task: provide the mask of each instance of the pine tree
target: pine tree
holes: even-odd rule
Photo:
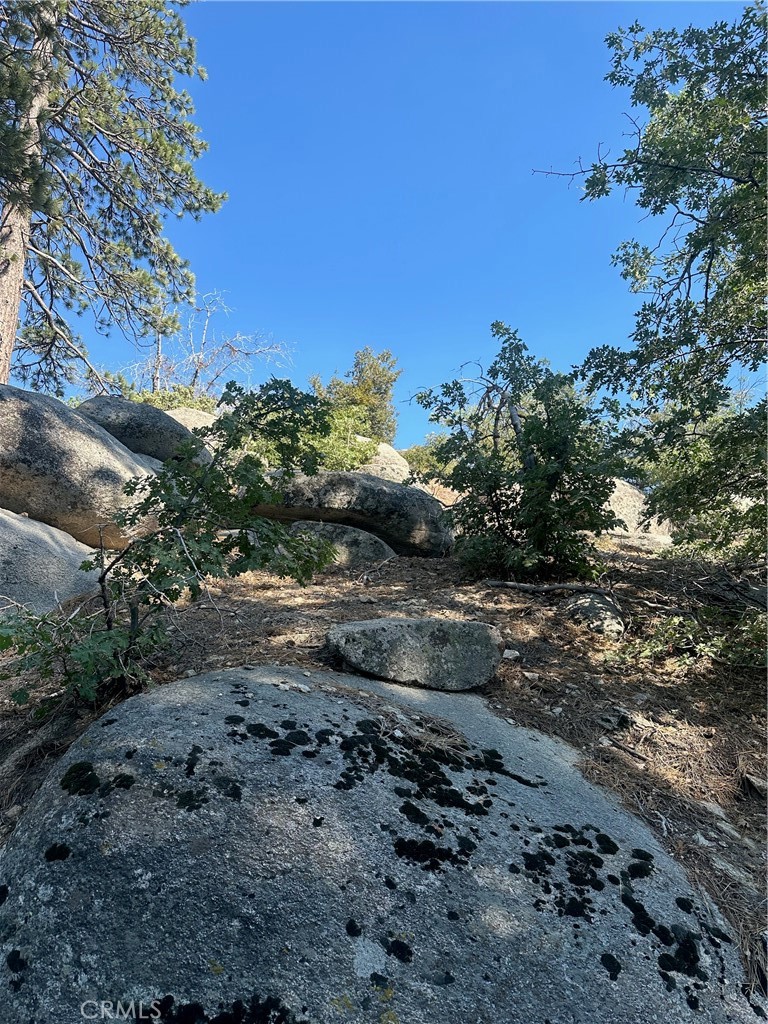
[[[177,5],[157,0],[8,0],[0,9],[0,205],[0,383],[8,381],[14,352],[16,374],[33,387],[60,391],[80,360],[94,374],[71,317],[90,309],[101,332],[115,326],[134,339],[172,333],[179,328],[171,305],[191,299],[194,281],[187,265],[163,235],[164,217],[215,211],[225,197],[205,187],[196,177],[191,162],[207,148],[190,118],[193,112],[190,96],[176,87],[176,76],[204,76]]]

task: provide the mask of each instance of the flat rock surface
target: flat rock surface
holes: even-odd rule
[[[456,691],[472,689],[485,684],[492,678],[500,662],[504,645],[501,635],[495,627],[481,622],[423,618],[380,618],[370,620],[337,624],[328,631],[327,643],[331,654],[341,659],[347,668],[386,680],[441,690]]]
[[[127,701],[92,726],[53,769],[0,858],[0,1023],[80,1024],[85,1001],[150,1006],[157,1021],[229,1024],[430,1024],[621,1024],[756,1020],[740,991],[742,977],[733,945],[683,874],[642,825],[584,780],[571,765],[571,748],[497,720],[478,697],[410,690],[333,673],[268,666],[189,678]]]
[[[93,589],[97,584],[99,572],[95,570],[85,573],[78,568],[84,561],[93,557],[93,550],[79,543],[66,533],[26,517],[0,509],[0,613],[3,609],[3,598],[8,598],[39,613],[48,612],[59,603]]]

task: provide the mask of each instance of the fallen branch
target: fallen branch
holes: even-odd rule
[[[642,761],[648,761],[649,758],[635,749],[626,745],[611,737],[608,738],[611,744],[615,747]]]
[[[591,593],[607,596],[611,595],[608,589],[579,584],[558,583],[554,584],[527,584],[508,581],[490,580],[484,580],[484,586],[513,589],[522,591],[539,593],[559,591],[569,591]]]

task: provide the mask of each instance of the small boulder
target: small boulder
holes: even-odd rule
[[[567,618],[584,625],[592,632],[614,638],[619,638],[624,634],[625,627],[621,611],[616,602],[606,595],[594,594],[577,594],[562,603],[561,609]]]
[[[299,521],[292,525],[291,532],[309,533],[327,540],[333,544],[336,550],[335,563],[345,567],[354,567],[381,562],[393,557],[397,557],[395,552],[385,543],[377,537],[363,530],[338,524],[307,521]]]
[[[163,462],[174,457],[183,443],[196,440],[190,430],[175,418],[151,405],[132,401],[119,397],[102,395],[87,400],[78,407],[78,412],[99,425],[133,452],[157,459]]]
[[[83,543],[95,547],[99,546],[101,536],[107,548],[123,548],[130,538],[114,524],[115,513],[133,500],[124,494],[124,486],[131,478],[148,476],[146,457],[136,456],[104,429],[55,398],[0,384],[0,506],[12,512],[28,514],[31,519],[56,527]]]
[[[454,691],[469,690],[483,685],[492,678],[501,660],[504,644],[498,629],[483,622],[436,619],[404,619],[390,618],[339,624],[332,627],[327,636],[328,649],[349,668],[386,680],[439,690]]]
[[[26,517],[0,509],[0,614],[4,613],[4,597],[37,613],[45,613],[60,604],[93,588],[98,577],[98,569],[87,572],[80,570],[80,565],[94,554],[92,549],[79,543],[66,533]],[[14,611],[16,605],[11,605],[7,610]]]
[[[284,484],[282,503],[257,505],[253,509],[254,514],[281,521],[309,520],[342,524],[366,530],[382,540],[400,555],[435,557],[449,553],[454,538],[443,517],[441,505],[429,495],[418,489],[362,473],[335,471],[309,476],[298,475]]]

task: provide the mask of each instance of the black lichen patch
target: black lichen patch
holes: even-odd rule
[[[66,843],[54,843],[44,852],[45,860],[49,862],[62,861],[68,858],[71,854],[71,849]]]
[[[568,877],[571,883],[578,889],[590,888],[596,891],[601,891],[605,888],[605,884],[596,871],[605,865],[602,859],[591,851],[586,849],[569,850],[565,855]]]
[[[595,836],[595,843],[601,854],[610,855],[616,854],[619,850],[619,846],[608,836],[604,833],[597,833]]]
[[[95,792],[100,786],[101,782],[91,762],[77,762],[70,767],[61,779],[60,786],[72,795],[89,795]]]
[[[627,873],[630,879],[646,878],[652,874],[653,870],[653,865],[646,861],[636,861],[629,864],[627,869]]]
[[[285,739],[277,739],[270,742],[270,750],[274,756],[289,756],[294,748],[295,745]]]
[[[387,954],[394,957],[403,963],[411,963],[413,959],[413,950],[407,943],[398,938],[389,938],[382,943]]]
[[[634,848],[631,852],[631,856],[636,860],[646,861],[649,862],[655,860],[652,854],[642,849]]]
[[[279,733],[262,723],[248,723],[245,728],[245,732],[256,739],[279,739]]]
[[[245,720],[243,716],[238,714],[229,714],[224,719],[225,724],[232,725],[237,725],[243,723]]]
[[[622,965],[618,959],[610,953],[603,953],[600,958],[601,963],[608,972],[611,980],[615,981],[622,969]]]
[[[694,906],[691,900],[684,897],[678,897],[675,901],[679,909],[686,913],[691,914],[694,910]]]
[[[701,969],[699,949],[697,941],[699,937],[690,932],[682,931],[678,941],[677,947],[674,953],[665,952],[660,954],[658,958],[659,970],[668,973],[676,973],[698,978],[703,981],[708,981],[708,975]]]
[[[677,987],[677,983],[674,977],[667,973],[663,971],[659,971],[660,976],[664,982],[666,990],[669,992],[673,991]]]
[[[363,930],[361,926],[353,919],[349,919],[346,924],[345,929],[347,934],[351,937],[357,937],[361,935]]]
[[[624,890],[621,895],[621,901],[632,913],[632,923],[639,934],[644,936],[650,934],[656,925],[656,921],[650,916],[645,907],[641,902],[635,899],[631,892]]]
[[[205,789],[201,788],[184,790],[178,794],[176,804],[178,808],[190,812],[200,809],[208,800]]]
[[[113,784],[115,788],[124,789],[126,790],[131,788],[135,783],[135,777],[129,773],[119,773],[113,780]]]
[[[415,806],[412,802],[406,801],[399,807],[400,812],[411,822],[418,825],[428,825],[430,821],[429,817],[419,808]]]
[[[312,742],[310,737],[306,731],[294,729],[285,734],[284,740],[296,746],[306,746]]]
[[[446,864],[461,866],[466,863],[466,858],[448,847],[437,846],[433,841],[426,839],[420,841],[415,839],[405,839],[400,837],[395,840],[394,850],[397,856],[430,871],[438,871]]]
[[[242,791],[240,786],[233,778],[223,775],[213,777],[212,783],[217,790],[224,796],[236,802],[240,802],[242,797]]]
[[[10,971],[15,974],[19,974],[27,968],[28,963],[21,955],[20,950],[14,949],[7,955],[6,960],[7,965]]]
[[[554,857],[544,850],[540,850],[535,853],[522,852],[522,856],[526,870],[534,874],[543,873],[547,873],[548,868],[555,865],[556,862]]]
[[[389,989],[390,985],[389,979],[385,976],[377,972],[372,972],[369,977],[369,979],[374,988],[386,991]]]
[[[656,924],[652,931],[654,935],[666,946],[673,946],[675,943],[675,936],[669,928],[662,924]]]
[[[9,893],[9,888],[7,884],[2,884],[4,885],[0,885],[0,906],[5,903],[8,897]]]
[[[229,1007],[222,1004],[209,1015],[200,1003],[177,1004],[173,996],[168,995],[152,1004],[152,1020],[159,1024],[310,1024],[305,1016],[298,1017],[276,996],[261,997],[257,993],[248,999],[234,1001]]]

